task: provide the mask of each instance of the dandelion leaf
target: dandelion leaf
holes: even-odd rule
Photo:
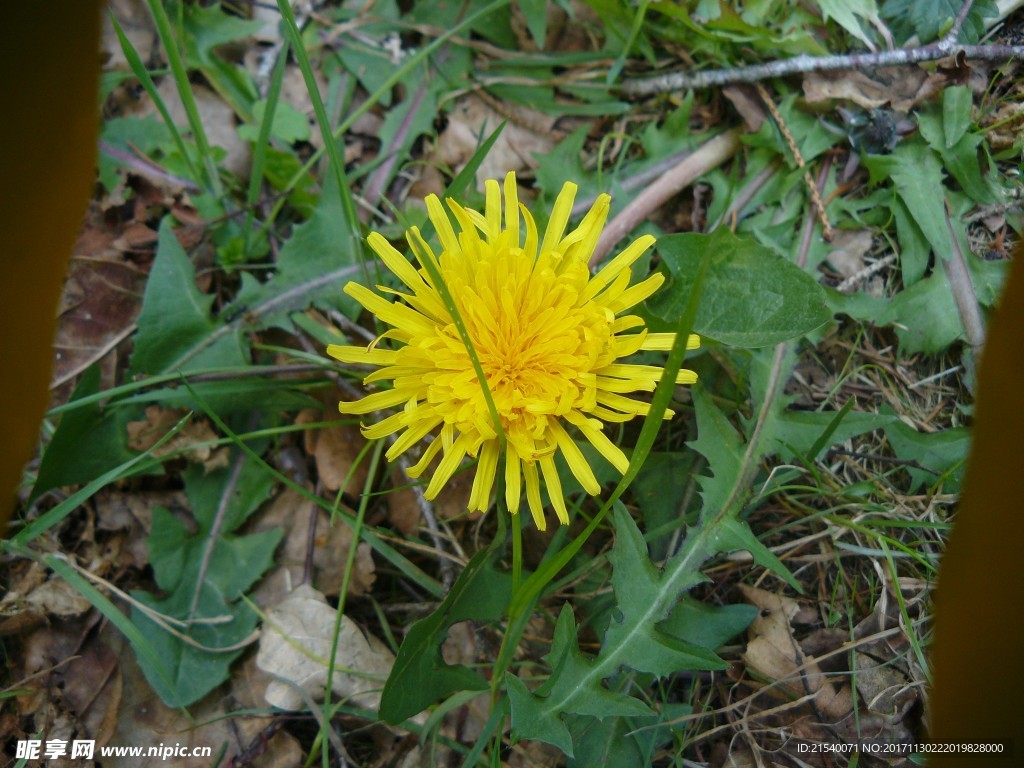
[[[702,387],[698,385],[691,389],[698,423],[698,437],[687,444],[706,458],[712,474],[698,476],[705,514],[716,514],[728,503],[734,486],[738,481],[742,469],[744,448],[740,435]]]
[[[238,316],[255,327],[281,325],[290,329],[287,314],[305,309],[315,303],[323,303],[353,314],[357,305],[343,293],[342,288],[347,281],[360,279],[363,274],[359,264],[362,255],[359,234],[351,231],[341,213],[341,195],[333,175],[328,175],[320,198],[310,218],[295,228],[278,255],[276,273],[264,282],[260,282],[246,272],[242,276],[242,287],[237,298],[223,313],[229,316]],[[367,265],[371,275],[376,275],[373,265]]]
[[[605,768],[631,768],[653,764],[656,750],[672,740],[674,731],[670,721],[691,713],[692,709],[689,705],[669,702],[655,715],[646,717],[613,717],[600,721],[595,718],[572,716],[567,721],[575,742],[575,757],[569,764],[570,768],[598,766]]]
[[[757,538],[753,532],[745,522],[734,517],[730,517],[721,520],[714,530],[714,540],[717,551],[726,553],[743,550],[748,552],[757,564],[772,571],[802,595],[803,588],[786,566],[766,547]]]
[[[945,33],[963,8],[963,3],[956,0],[884,0],[880,8],[882,18],[889,23],[900,44],[915,35],[924,43],[930,42]],[[960,40],[964,43],[974,43],[981,39],[987,28],[985,19],[997,16],[999,12],[997,4],[992,0],[979,0],[971,5],[962,26]]]
[[[921,433],[895,417],[885,428],[886,436],[897,457],[908,462],[906,469],[910,477],[909,493],[916,493],[922,486],[930,488],[941,480],[946,481],[943,490],[948,493],[955,493],[959,491],[970,442],[970,431],[965,428],[955,428],[933,433]]]
[[[226,12],[218,5],[206,7],[188,4],[184,8],[185,52],[188,62],[195,66],[209,66],[217,62],[212,50],[219,46],[245,38],[260,31],[264,25],[262,21],[244,19]]]
[[[186,490],[196,525],[193,530],[167,509],[154,508],[151,533],[147,541],[153,572],[162,597],[140,591],[132,594],[139,604],[133,608],[131,620],[154,648],[170,675],[164,673],[142,654],[136,657],[149,683],[168,706],[179,707],[192,704],[228,678],[230,666],[253,635],[258,615],[240,598],[271,565],[273,553],[281,537],[281,531],[269,531],[243,536],[233,533],[268,495],[272,479],[253,463],[245,459],[241,467],[220,469],[205,475],[196,467],[185,471]],[[219,534],[213,533],[219,517]]]
[[[711,536],[713,552],[748,551],[757,563],[773,571],[796,589],[801,589],[792,574],[756,537],[745,523],[737,519],[737,515],[751,492],[743,478],[744,454],[739,435],[726,418],[701,388],[695,386],[693,393],[700,437],[689,445],[707,457],[713,475],[699,477],[704,505],[702,523]],[[765,451],[763,447],[768,443],[763,433],[754,439],[758,442],[747,449],[747,465],[758,460]]]
[[[896,417],[868,412],[852,411],[844,415],[841,421],[836,422],[838,411],[800,411],[785,411],[772,421],[772,431],[765,437],[775,443],[774,448],[784,461],[790,461],[797,454],[812,460],[818,459],[827,448],[889,424]],[[818,451],[812,450],[820,444]],[[822,443],[822,436],[828,438]]]
[[[824,289],[803,270],[752,239],[739,237],[720,227],[709,235],[692,233],[671,235],[659,239],[658,247],[668,279],[663,291],[647,302],[654,330],[668,330],[673,318],[680,317],[705,254],[709,261],[694,327],[696,333],[732,346],[754,348],[768,346],[803,335],[821,326],[831,318],[826,302]]]
[[[488,682],[465,665],[449,665],[442,660],[440,649],[449,628],[455,623],[466,620],[493,621],[500,618],[511,597],[511,580],[509,576],[496,570],[493,565],[500,549],[494,547],[478,553],[471,559],[439,607],[429,616],[413,625],[405,637],[383,691],[379,713],[382,719],[393,724],[398,724],[422,711],[432,704],[456,691],[488,689]]]
[[[136,411],[130,408],[105,408],[99,403],[92,403],[66,412],[62,417],[41,458],[36,481],[29,499],[30,503],[46,491],[55,487],[85,483],[132,459],[136,454],[126,446],[125,427]],[[99,388],[100,370],[97,363],[85,371],[71,396],[71,402],[96,394]],[[81,449],[88,444],[89,450]]]
[[[881,24],[875,0],[855,0],[851,2],[836,0],[817,0],[818,5],[822,12],[823,21],[833,20],[849,33],[855,36],[868,46],[873,45],[873,40],[865,33],[865,28],[877,27]]]
[[[147,282],[130,366],[136,374],[155,374],[211,368],[241,366],[247,362],[248,354],[247,344],[239,329],[225,325],[211,316],[210,310],[214,297],[200,292],[196,284],[194,267],[175,236],[169,215],[160,224],[156,257]]]
[[[512,733],[514,739],[530,739],[544,741],[558,747],[567,755],[572,756],[574,752],[571,734],[563,718],[563,713],[592,716],[600,719],[611,716],[649,716],[653,711],[640,701],[627,695],[609,690],[600,683],[608,674],[596,660],[587,658],[579,648],[576,637],[576,627],[571,608],[565,605],[557,621],[550,654],[546,657],[553,670],[544,698],[531,693],[523,682],[511,674],[505,675],[512,711]]]
[[[934,252],[946,258],[953,250],[947,225],[943,194],[945,190],[943,165],[938,154],[919,139],[900,143],[890,155],[866,155],[864,162],[871,174],[871,182],[877,182],[887,178],[891,179],[897,194],[929,243]]]
[[[650,561],[642,535],[623,506],[615,506],[616,543],[610,558],[613,566],[612,584],[617,606],[604,637],[600,653],[592,659],[585,656],[577,645],[575,621],[567,605],[560,614],[548,660],[553,672],[548,682],[532,694],[520,679],[507,675],[514,738],[545,740],[573,756],[573,742],[564,715],[586,715],[598,718],[651,716],[653,711],[639,700],[606,687],[603,682],[624,667],[662,677],[682,670],[721,669],[727,665],[711,651],[662,631],[657,626],[674,607],[681,593],[703,580],[699,568],[711,553],[701,537],[689,538],[680,552],[662,572]]]
[[[659,623],[659,628],[663,631],[702,647],[710,649],[718,648],[747,629],[757,612],[757,607],[747,604],[707,605],[685,594],[664,622]]]
[[[633,520],[623,508],[617,506],[615,514],[616,544],[610,555],[613,570],[611,580],[618,608],[617,614],[613,614],[602,645],[604,649],[631,645],[629,666],[635,670],[663,677],[679,670],[720,669],[726,665],[711,651],[661,631],[656,625],[666,618],[683,592],[706,580],[698,569],[704,558],[698,553],[684,561],[673,559],[663,573],[649,560],[646,542]]]

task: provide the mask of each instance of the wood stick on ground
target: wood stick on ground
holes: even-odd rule
[[[740,132],[736,128],[717,135],[655,181],[628,204],[624,209],[609,222],[601,236],[590,260],[591,268],[599,264],[613,247],[642,221],[674,195],[709,171],[717,167],[737,153],[740,147]]]
[[[642,80],[631,80],[623,83],[622,90],[626,95],[639,96],[668,92],[716,87],[743,82],[751,83],[775,77],[814,72],[853,70],[866,70],[934,61],[955,55],[967,60],[1004,62],[1024,57],[1024,46],[1002,45],[947,45],[941,42],[919,48],[857,54],[818,56],[801,55],[788,59],[777,60],[761,64],[726,69],[708,70],[696,73],[674,72]]]
[[[967,343],[979,355],[984,344],[985,338],[984,324],[973,284],[964,255],[951,223],[949,204],[946,200],[946,224],[952,247],[952,252],[949,257],[940,259],[946,274],[955,303],[963,324]]]

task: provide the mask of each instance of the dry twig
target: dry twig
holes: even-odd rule
[[[948,259],[942,259],[942,264],[946,274],[955,303],[963,324],[967,343],[979,354],[984,343],[985,337],[984,325],[976,294],[963,252],[957,239],[950,220],[950,208],[947,200],[945,209],[947,229],[952,247],[952,252]]]
[[[1003,62],[1024,56],[1024,46],[1002,45],[963,45],[956,43],[960,31],[973,2],[968,0],[962,7],[949,32],[940,40],[929,45],[878,52],[817,56],[803,54],[796,57],[747,66],[703,71],[695,73],[673,72],[641,80],[630,80],[622,84],[624,94],[638,96],[691,89],[718,87],[741,82],[753,83],[770,78],[815,72],[876,69],[882,67],[903,66],[939,60],[951,56],[964,60],[995,61]]]
[[[670,198],[691,183],[730,158],[738,151],[740,146],[739,131],[734,129],[714,137],[654,182],[629,203],[621,212],[610,221],[601,236],[590,260],[591,267],[600,263],[615,244],[643,220]]]

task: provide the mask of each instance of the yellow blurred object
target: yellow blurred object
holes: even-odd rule
[[[1019,445],[1024,433],[1024,408],[1021,391],[1024,378],[1024,273],[1019,262],[1024,258],[1024,243],[1016,249],[1015,262],[1000,302],[993,316],[979,372],[973,442],[961,498],[949,544],[941,562],[936,601],[936,633],[931,656],[934,686],[931,698],[931,737],[937,743],[1009,741],[1022,735],[1020,700],[1024,693],[1024,664],[1017,657],[1017,645],[1024,636],[1024,612],[1021,607],[1024,591],[1024,452]],[[965,764],[991,766],[1024,764],[1024,742],[1019,743],[1015,760],[1006,753],[1001,758],[961,756],[937,758],[936,764],[944,767]]]
[[[33,0],[4,5],[0,54],[0,101],[5,115],[0,126],[0,231],[3,239],[0,284],[0,360],[4,360],[0,388],[5,433],[0,441],[0,535],[5,533],[22,471],[36,446],[40,421],[48,405],[57,307],[68,263],[84,215],[94,179],[98,120],[97,99],[101,3],[97,0]]]

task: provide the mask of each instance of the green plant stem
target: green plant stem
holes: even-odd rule
[[[273,122],[283,83],[283,77],[288,57],[289,41],[285,40],[282,44],[275,64],[266,98],[266,105],[257,140],[253,148],[253,160],[246,200],[246,222],[244,230],[245,242],[245,252],[248,253],[251,245],[255,210],[262,183]]]
[[[522,526],[521,517],[518,513],[511,515],[512,545],[512,583],[513,595],[519,590],[522,579]],[[503,512],[502,505],[499,503],[499,515]]]
[[[626,472],[612,493],[579,536],[562,550],[558,536],[552,540],[548,553],[536,571],[514,590],[509,609],[509,624],[492,671],[491,701],[492,711],[499,705],[499,687],[513,659],[514,651],[518,646],[536,601],[558,573],[579,551],[636,477],[653,445],[664,415],[675,389],[675,380],[686,354],[688,338],[692,329],[703,284],[710,260],[706,255],[698,270],[688,301],[678,325],[676,338],[666,360],[663,372],[652,399],[652,406],[646,418]]]
[[[339,637],[348,587],[356,558],[357,549],[362,533],[362,529],[370,494],[384,448],[384,441],[374,441],[369,467],[354,522],[352,524],[352,535],[345,569],[341,587],[333,631],[331,651],[328,664],[323,707],[323,723],[325,728],[329,726],[334,712],[331,708],[332,680],[335,671]],[[329,768],[329,750],[325,749],[321,752],[323,768]],[[334,508],[339,506],[342,494],[350,479],[346,477],[346,482],[338,492]],[[353,468],[358,465],[358,461],[353,463]]]
[[[206,180],[206,188],[219,202],[223,202],[224,192],[219,175],[191,87],[186,69],[179,50],[177,42],[161,0],[149,0],[148,4],[166,53],[171,71],[188,120],[191,131],[203,163]]]
[[[111,22],[129,66],[136,78],[153,101],[165,124],[177,149],[188,168],[194,182],[201,187],[202,175],[194,163],[192,156],[187,150],[180,132],[172,119],[165,103],[160,95],[150,74],[145,67],[138,53],[123,31],[117,19],[110,13]]]
[[[469,15],[450,29],[425,46],[401,66],[394,70],[391,76],[372,94],[343,120],[331,135],[331,141],[325,135],[325,148],[331,144],[341,136],[364,114],[378,103],[382,97],[405,78],[431,54],[452,37],[458,34],[486,15],[508,4],[511,0],[495,0],[495,1]],[[268,229],[273,223],[284,204],[285,198],[318,162],[324,149],[320,149],[314,153],[283,187],[282,193],[267,219],[265,225]],[[280,5],[285,0],[277,0]]]
[[[704,279],[710,260],[705,256],[699,268],[688,301],[677,329],[676,339],[667,357],[663,372],[652,399],[651,408],[645,420],[632,455],[628,468],[613,492],[580,535],[564,549],[530,576],[513,596],[510,614],[513,618],[533,601],[561,569],[574,557],[636,477],[652,448],[665,412],[674,392],[676,378],[686,354],[687,341],[692,328]]]
[[[349,247],[361,265],[368,284],[369,278],[366,269],[360,235],[360,226],[350,188],[346,176],[344,160],[338,149],[337,140],[334,134],[316,82],[314,73],[297,26],[291,4],[286,0],[277,0],[286,36],[294,51],[294,55],[302,73],[314,110],[332,171],[339,188],[343,218],[349,231]]]

